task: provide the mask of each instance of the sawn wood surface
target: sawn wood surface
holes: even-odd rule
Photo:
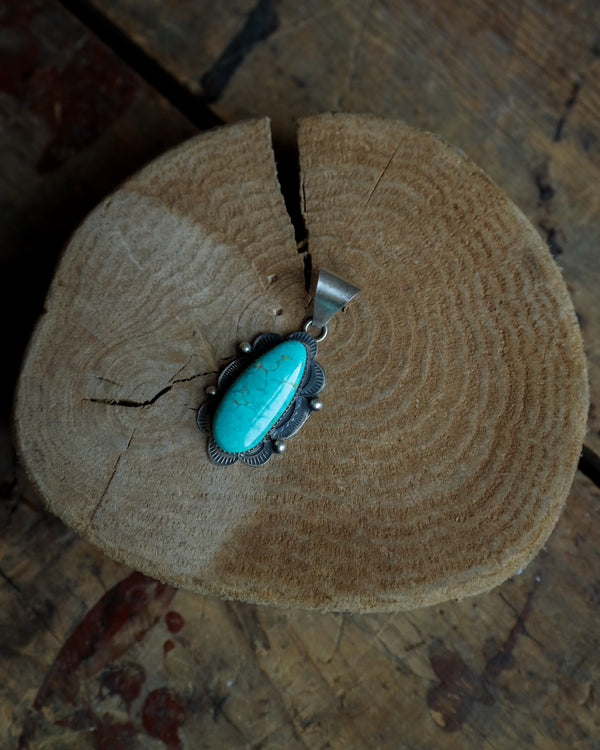
[[[136,76],[124,42],[144,51],[205,106],[230,123],[249,116],[270,116],[280,143],[294,142],[297,116],[340,109],[391,116],[434,131],[465,150],[516,202],[548,242],[568,282],[585,338],[593,396],[586,446],[599,453],[598,192],[599,75],[598,8],[596,2],[483,4],[360,2],[258,2],[220,3],[96,1],[105,23],[82,25],[55,0],[9,0],[2,12],[0,130],[2,215],[0,252],[4,330],[1,378],[0,509],[0,744],[9,748],[282,748],[487,748],[600,748],[598,718],[599,496],[597,487],[579,473],[557,527],[543,551],[521,575],[480,597],[408,613],[350,616],[234,604],[165,587],[114,562],[47,513],[16,469],[8,426],[12,391],[22,352],[38,314],[60,250],[88,211],[113,188],[154,156],[197,132],[198,110],[179,112],[166,88],[153,81],[149,65]],[[64,2],[82,17],[86,2]],[[106,31],[113,23],[123,32],[121,41]]]

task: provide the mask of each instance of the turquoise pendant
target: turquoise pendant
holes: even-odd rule
[[[307,350],[303,343],[291,340],[278,344],[249,365],[226,391],[216,410],[213,422],[213,436],[220,449],[228,453],[241,454],[256,447],[261,442],[272,427],[276,424],[295,396],[303,376],[307,360]]]
[[[219,378],[217,386],[209,390],[210,399],[199,408],[197,420],[199,428],[209,436],[208,454],[212,461],[220,465],[229,465],[239,460],[251,465],[260,465],[266,462],[273,453],[281,453],[285,448],[284,440],[296,433],[313,411],[319,411],[322,405],[317,396],[325,386],[326,376],[321,366],[316,361],[317,341],[306,332],[296,332],[286,338],[274,333],[261,334],[252,344],[242,344],[242,355],[227,366]]]
[[[273,333],[260,334],[252,343],[241,343],[242,354],[223,370],[216,385],[207,389],[208,399],[197,411],[197,424],[200,430],[208,435],[208,457],[214,464],[225,466],[241,461],[252,466],[262,465],[275,453],[282,453],[286,446],[284,441],[298,431],[313,411],[321,411],[322,403],[318,397],[326,382],[325,372],[316,360],[318,344],[327,334],[327,324],[333,315],[344,307],[360,290],[351,284],[322,269],[317,280],[313,318],[306,323],[303,331],[293,333],[286,337]],[[321,330],[318,339],[308,334],[308,330],[312,327]]]

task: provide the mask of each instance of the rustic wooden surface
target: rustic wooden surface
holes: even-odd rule
[[[499,184],[538,228],[562,268],[580,318],[589,360],[592,402],[586,445],[600,455],[600,317],[594,311],[600,283],[600,255],[596,249],[600,226],[600,5],[594,0],[578,0],[567,5],[536,0],[491,4],[483,0],[406,3],[379,0],[321,1],[268,0],[237,2],[215,14],[208,10],[210,3],[165,3],[160,0],[92,0],[149,53],[227,121],[269,114],[276,139],[283,144],[295,143],[296,118],[323,111],[366,112],[399,119],[437,133],[461,148]],[[211,45],[197,44],[209,32]]]
[[[3,365],[0,371],[0,425],[3,445],[9,445],[8,428],[12,394],[21,355],[42,305],[58,256],[71,232],[96,203],[133,171],[170,146],[195,133],[195,127],[125,65],[90,32],[74,21],[57,3],[40,0],[7,3],[2,11],[2,48],[0,151],[1,155],[0,192],[2,208],[0,226],[0,276],[10,293],[0,295],[0,309],[3,319],[11,321],[3,336]],[[2,452],[10,458],[10,449]]]
[[[0,746],[15,747],[131,748],[232,747],[577,748],[600,748],[598,636],[598,489],[579,474],[560,522],[545,549],[522,575],[482,597],[409,614],[350,617],[231,604],[163,588],[112,561],[67,530],[17,477],[8,431],[8,410],[20,354],[42,301],[59,250],[82,217],[106,192],[148,159],[195,131],[186,120],[55,3],[9,0],[0,12],[0,134],[2,154],[0,263],[6,292],[0,296],[5,322],[0,445],[0,645]],[[457,6],[364,3],[242,3],[208,11],[203,3],[132,2],[95,4],[119,23],[125,37],[147,49],[174,77],[227,120],[269,113],[283,142],[295,115],[340,108],[391,115],[435,130],[462,147],[496,179],[541,231],[563,268],[579,314],[590,359],[593,401],[587,445],[596,452],[599,444],[597,299],[598,169],[598,7],[595,3],[485,5],[471,1]],[[161,83],[158,88],[197,122],[197,108]],[[108,22],[95,30],[136,65]],[[86,19],[85,2],[64,0]],[[150,79],[151,67],[140,63],[141,76]],[[211,30],[199,44],[199,27]]]
[[[278,184],[267,119],[246,121],[197,136],[155,161],[99,204],[70,240],[51,284],[44,310],[23,363],[15,401],[15,434],[22,463],[50,510],[114,558],[174,585],[259,603],[355,612],[410,609],[488,590],[528,564],[549,536],[563,507],[579,459],[589,406],[585,359],[577,320],[560,272],[533,226],[470,160],[435,137],[394,121],[370,116],[326,114],[300,120],[299,147],[302,206],[313,264],[341,275],[364,289],[350,311],[331,322],[331,336],[318,355],[328,375],[324,413],[309,422],[282,457],[255,471],[241,464],[224,469],[210,461],[194,415],[225,358],[266,329],[282,334],[296,330],[310,312],[302,259]]]
[[[0,546],[5,583],[0,590],[2,621],[2,680],[0,684],[0,741],[3,747],[40,748],[193,748],[434,748],[465,750],[511,750],[523,747],[545,750],[586,750],[599,747],[600,634],[597,626],[600,568],[597,532],[600,521],[600,492],[590,481],[578,474],[565,512],[545,549],[525,572],[485,595],[409,613],[360,615],[324,614],[239,604],[177,591],[113,562],[43,511],[28,490],[19,486],[2,498]],[[25,557],[23,549],[38,551]]]

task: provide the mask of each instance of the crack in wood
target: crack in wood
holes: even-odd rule
[[[382,180],[393,161],[401,145],[399,142],[393,150],[389,158],[376,179],[368,195],[352,228],[352,233],[356,233],[361,227],[361,221],[364,213],[368,207]]]
[[[305,289],[307,293],[310,290],[312,274],[312,256],[308,250],[302,254],[303,261],[304,283]]]
[[[172,384],[165,387],[154,396],[152,398],[145,401],[135,401],[127,399],[110,399],[88,398],[83,400],[95,403],[113,406],[120,406],[134,408],[139,408],[152,405],[161,397],[171,390],[174,384]]]
[[[185,117],[202,131],[224,123],[208,106],[203,98],[195,95],[129,37],[126,33],[88,0],[59,0],[63,7],[73,15],[105,44],[130,68],[148,84],[155,89]]]
[[[218,371],[204,371],[185,378],[180,378],[173,381],[162,389],[151,398],[144,401],[135,401],[130,399],[114,398],[85,398],[84,401],[113,406],[120,406],[130,408],[140,408],[152,405],[157,402],[160,398],[171,390],[178,383],[188,382],[203,376],[218,374]]]
[[[305,221],[306,199],[304,184],[301,172],[298,145],[278,144],[274,142],[272,145],[280,191],[283,197],[288,216],[294,230],[297,252],[301,257],[305,291],[309,292],[311,286],[312,272],[312,258],[309,250],[307,229]]]
[[[128,450],[132,443],[136,429],[134,426],[126,446],[119,454],[116,460],[112,471],[107,483],[96,504],[90,515],[86,528],[86,533],[92,525],[95,516],[101,505],[111,485],[123,456]]]
[[[176,371],[172,376],[169,381],[169,383],[172,383],[177,382],[177,375],[187,368],[191,361],[193,357],[193,354],[190,354],[190,355],[185,363],[176,370]]]
[[[582,452],[577,469],[588,478],[593,483],[600,489],[600,458],[596,453],[586,446],[582,446]]]
[[[218,101],[236,71],[256,45],[265,40],[275,31],[279,28],[279,18],[276,8],[277,0],[258,0],[257,4],[250,11],[242,28],[230,41],[223,50],[211,68],[204,73],[200,80],[203,92],[203,99],[209,104]]]
[[[574,83],[570,95],[565,104],[563,113],[558,120],[553,139],[554,142],[558,142],[562,140],[564,128],[566,124],[569,115],[576,103],[585,78],[582,77]]]
[[[122,388],[121,384],[102,376],[100,376],[94,373],[94,376],[99,380],[103,382],[105,382],[120,388],[121,386]]]

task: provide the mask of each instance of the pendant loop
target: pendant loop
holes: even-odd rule
[[[314,310],[312,318],[312,325],[318,328],[324,329],[331,318],[349,302],[354,297],[360,292],[360,289],[347,282],[327,271],[320,270],[315,295],[314,306]]]
[[[326,337],[328,333],[328,328],[327,324],[324,324],[321,329],[321,332],[318,336],[314,337],[316,342],[319,343],[323,341]],[[304,332],[308,334],[310,327],[314,327],[314,323],[312,319],[309,319],[304,326]]]
[[[197,411],[197,427],[208,436],[208,457],[215,465],[228,466],[240,461],[252,466],[262,465],[275,453],[283,453],[286,447],[285,440],[297,433],[312,413],[321,411],[324,403],[318,397],[326,383],[325,370],[316,360],[318,345],[328,334],[327,322],[361,290],[326,271],[321,271],[317,281],[314,316],[305,323],[303,331],[296,331],[285,338],[278,333],[265,332],[252,341],[240,344],[241,355],[227,365],[218,378],[217,385],[209,387],[206,392],[208,399]],[[308,333],[311,326],[319,330],[317,337]]]

